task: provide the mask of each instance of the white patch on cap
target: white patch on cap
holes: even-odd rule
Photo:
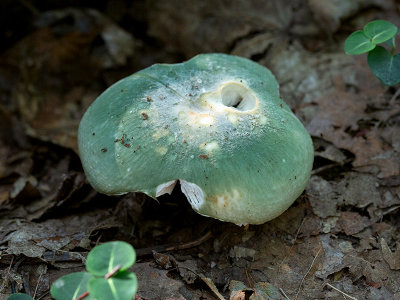
[[[201,126],[208,127],[214,124],[215,120],[215,116],[211,113],[197,112],[199,111],[189,110],[189,108],[187,112],[182,111],[178,114],[185,117],[187,121],[186,123],[192,127],[196,127]]]
[[[195,210],[199,210],[200,208],[204,203],[204,194],[202,190],[198,185],[182,180],[180,180],[181,188],[182,191],[185,195],[191,205]]]
[[[216,141],[213,141],[209,142],[200,144],[200,149],[204,149],[209,152],[213,152],[214,150],[218,150],[219,148],[218,142]]]
[[[157,140],[161,138],[169,135],[169,130],[164,129],[160,129],[160,130],[155,131],[152,136],[155,140]]]
[[[235,115],[237,114],[229,113],[227,116],[227,118],[231,123],[236,124],[238,120],[237,116]]]
[[[267,123],[267,118],[265,116],[261,116],[259,120],[260,124],[262,125],[266,125]]]
[[[168,151],[169,150],[165,147],[162,146],[158,147],[155,149],[157,153],[159,153],[161,155],[165,155]]]
[[[213,141],[209,143],[205,146],[205,149],[210,152],[214,151],[215,150],[219,149],[219,146],[217,141]]]
[[[159,185],[156,188],[156,197],[158,197],[166,193],[171,194],[177,182],[177,180],[173,180]]]

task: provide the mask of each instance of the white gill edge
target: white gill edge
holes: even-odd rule
[[[197,185],[193,183],[188,182],[184,180],[180,180],[181,189],[191,205],[195,210],[199,210],[204,203],[204,194],[201,188]],[[166,193],[171,194],[178,180],[174,180],[158,185],[156,189],[156,197],[160,196]],[[234,223],[239,226],[244,226],[249,223]],[[210,216],[202,214],[203,216],[210,217]],[[218,219],[222,221],[226,221],[227,220]],[[217,217],[212,217],[217,219]]]
[[[201,188],[197,185],[193,183],[188,182],[184,180],[180,180],[181,188],[182,191],[188,200],[191,205],[195,210],[199,210],[202,205],[203,205],[205,201],[204,198],[204,194]]]
[[[180,180],[181,189],[184,194],[193,208],[197,210],[203,205],[204,201],[204,194],[201,188],[197,185],[195,183],[191,183],[184,180]],[[178,180],[172,180],[161,184],[156,187],[156,197],[166,194],[171,194]]]
[[[171,194],[177,182],[177,180],[173,180],[159,185],[156,188],[156,197],[158,197],[166,193]]]

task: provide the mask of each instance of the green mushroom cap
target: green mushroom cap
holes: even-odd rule
[[[303,191],[310,176],[313,160],[313,148],[311,138],[301,123],[280,98],[278,83],[268,69],[245,58],[222,54],[202,54],[186,62],[177,64],[156,64],[119,81],[103,92],[88,109],[80,123],[78,141],[81,160],[88,180],[97,191],[107,194],[121,194],[129,192],[140,191],[154,198],[166,193],[171,193],[178,180],[183,191],[194,210],[203,215],[238,224],[260,224],[275,218],[287,209]]]

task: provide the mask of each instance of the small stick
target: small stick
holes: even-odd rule
[[[326,170],[339,166],[342,166],[352,161],[353,159],[354,158],[349,158],[340,163],[334,163],[326,165],[316,169],[312,170],[311,175],[314,175]]]
[[[211,231],[210,231],[205,234],[205,235],[194,241],[188,242],[183,244],[173,245],[175,246],[166,247],[165,251],[179,250],[186,249],[198,246],[211,237],[212,234]]]
[[[318,251],[313,260],[308,270],[304,276],[303,277],[299,286],[298,290],[296,294],[295,300],[297,299],[301,289],[301,287],[304,281],[306,276],[308,275],[311,270],[311,269],[315,262],[319,254],[322,249],[322,246],[321,246]]]
[[[390,105],[393,105],[395,102],[397,98],[400,94],[400,88],[398,88],[392,97],[389,102]]]
[[[12,256],[11,262],[8,269],[6,277],[7,276],[8,276],[10,272],[13,262],[14,258],[14,256]]]
[[[26,8],[35,16],[36,16],[40,13],[38,9],[33,6],[30,2],[31,1],[21,0],[20,1],[20,3]]]
[[[280,291],[286,299],[290,300],[291,299],[287,296],[282,288],[279,288]]]
[[[326,285],[342,294],[347,300],[347,296],[350,299],[354,300],[358,300],[358,299],[347,294],[337,288],[332,285],[328,283],[325,283],[324,287]]]
[[[297,240],[298,236],[300,232],[300,230],[305,220],[305,218],[303,218],[302,221],[297,230],[297,232],[290,248],[287,255],[285,256],[281,262],[280,261],[279,267],[283,266],[282,265],[290,254]]]
[[[33,296],[34,299],[35,297],[37,292],[38,286],[40,282],[42,275],[41,273],[40,275],[37,282]]]
[[[208,278],[201,274],[198,274],[194,271],[189,268],[180,266],[176,266],[176,267],[171,270],[177,270],[179,273],[179,270],[180,268],[185,269],[191,272],[203,281],[220,300],[225,300],[219,292],[212,280]]]
[[[44,293],[38,298],[35,300],[40,300],[41,299],[49,294],[49,291],[48,291]]]
[[[151,255],[153,250],[159,253],[167,252],[169,251],[186,249],[198,246],[207,240],[212,236],[212,232],[210,231],[205,234],[205,235],[194,241],[176,245],[163,245],[146,248],[136,249],[136,254],[138,258],[144,256]]]
[[[248,286],[252,288],[254,287],[253,280],[250,278],[249,273],[247,267],[245,270],[246,278],[248,282]]]

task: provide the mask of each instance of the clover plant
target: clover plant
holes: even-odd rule
[[[56,280],[53,284],[50,291],[53,298],[57,300],[70,300],[83,299],[88,300],[92,299],[103,300],[132,300],[136,293],[138,285],[135,274],[126,270],[134,264],[136,257],[133,247],[125,242],[116,241],[102,244],[93,248],[88,255],[86,265],[87,272],[77,272],[66,275]],[[29,295],[17,293],[19,294],[13,294],[6,300],[33,300]]]
[[[392,86],[400,82],[400,54],[395,54],[395,35],[399,33],[399,29],[393,24],[384,20],[376,20],[366,24],[362,30],[355,31],[346,39],[344,47],[346,53],[352,55],[357,55],[369,52],[368,53],[368,64],[375,76],[385,85]],[[382,46],[376,46],[382,43],[386,44],[392,49],[389,51]]]

